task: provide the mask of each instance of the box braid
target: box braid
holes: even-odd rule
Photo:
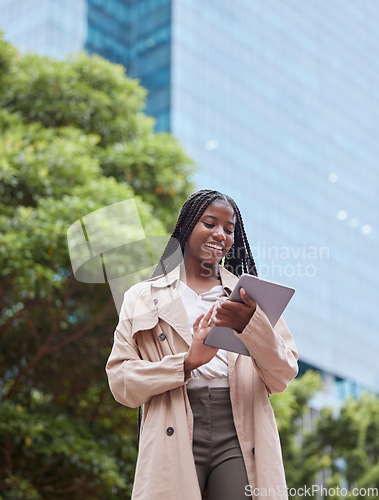
[[[179,243],[183,255],[185,247],[194,227],[204,212],[211,203],[218,200],[230,204],[236,216],[236,222],[234,232],[234,243],[226,255],[224,261],[224,267],[234,274],[239,276],[243,273],[258,275],[254,259],[248,241],[240,212],[234,200],[231,198],[217,191],[207,190],[200,190],[190,196],[184,204],[180,212],[178,219],[168,243],[152,276],[152,278],[162,273],[166,274],[175,268],[180,263],[170,258],[174,253],[177,248]],[[165,262],[169,264],[166,269]]]

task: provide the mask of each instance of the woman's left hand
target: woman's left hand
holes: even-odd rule
[[[212,316],[212,320],[215,326],[228,327],[233,329],[240,333],[241,333],[249,322],[256,309],[256,302],[249,298],[247,294],[243,288],[241,288],[240,293],[243,303],[233,301],[223,298],[215,304]]]

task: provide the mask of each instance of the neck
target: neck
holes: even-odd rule
[[[219,281],[219,264],[213,264],[201,263],[197,261],[193,261],[192,259],[187,259],[184,256],[184,271],[187,282],[190,281]]]

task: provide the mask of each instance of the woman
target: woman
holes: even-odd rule
[[[294,342],[282,318],[273,329],[260,307],[241,290],[242,303],[229,301],[227,297],[243,272],[258,275],[238,207],[232,199],[216,191],[202,190],[192,195],[183,206],[170,241],[163,254],[152,279],[134,286],[126,292],[115,335],[113,348],[106,367],[112,393],[117,401],[129,407],[143,406],[139,451],[132,500],[200,500],[206,493],[208,500],[236,500],[252,496],[269,496],[274,499],[287,497],[279,438],[268,394],[283,391],[297,373],[297,354]],[[213,324],[232,328],[248,349],[250,357],[220,350],[204,345],[203,341]],[[179,242],[183,263],[174,262],[174,241]]]

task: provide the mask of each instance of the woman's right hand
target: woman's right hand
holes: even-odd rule
[[[184,359],[184,370],[186,374],[195,369],[207,363],[217,354],[218,348],[211,347],[204,344],[204,341],[208,334],[213,324],[211,318],[214,306],[212,306],[206,315],[202,314],[196,320],[193,326],[193,339],[190,347]]]

